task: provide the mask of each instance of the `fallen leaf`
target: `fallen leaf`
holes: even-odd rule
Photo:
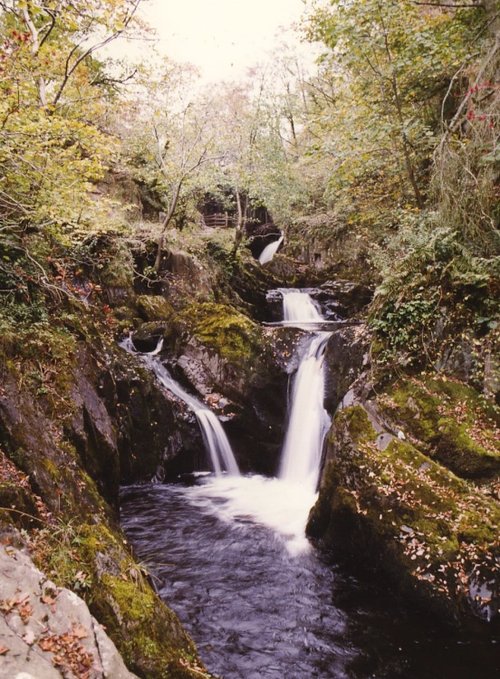
[[[81,625],[75,625],[72,630],[73,635],[78,639],[82,639],[88,637],[88,630],[84,627]]]
[[[10,649],[4,646],[1,646],[0,644],[0,655],[5,655]]]

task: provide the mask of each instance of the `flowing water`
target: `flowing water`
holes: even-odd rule
[[[273,258],[284,239],[283,235],[278,239],[270,243],[264,248],[259,257],[259,263],[262,265],[268,262],[272,261]]]
[[[151,352],[138,354],[147,368],[153,372],[163,387],[183,401],[195,414],[201,430],[205,446],[209,454],[214,472],[218,475],[226,472],[232,475],[239,475],[239,469],[229,442],[222,426],[215,414],[200,401],[185,390],[171,376],[167,369],[162,363],[159,357],[162,347],[162,340],[160,340],[156,349]],[[137,353],[134,348],[132,340],[128,338],[121,343],[122,348],[131,353]]]
[[[308,513],[315,500],[322,444],[330,420],[323,406],[323,356],[329,333],[312,333],[305,344],[293,385],[279,479],[252,476],[197,474],[175,484],[134,486],[122,489],[122,524],[140,559],[148,565],[161,596],[174,609],[198,645],[201,656],[211,671],[225,679],[370,679],[487,679],[495,675],[494,645],[450,636],[432,624],[427,613],[425,622],[395,599],[395,595],[356,580],[332,561],[332,556],[313,549],[304,534]],[[309,296],[299,291],[283,291],[285,321],[312,325],[322,318]],[[151,354],[143,358],[164,386],[184,400],[195,411],[201,404],[175,383],[157,357]]]
[[[323,362],[326,346],[331,334],[324,332],[312,334],[307,343],[296,374],[293,379],[293,387],[289,407],[288,423],[281,460],[279,475],[280,479],[302,485],[314,491],[318,484],[324,438],[331,424],[331,419],[324,407],[325,383]],[[282,290],[283,300],[283,313],[285,321],[304,325],[310,322],[315,323],[324,320],[307,293],[295,290]]]

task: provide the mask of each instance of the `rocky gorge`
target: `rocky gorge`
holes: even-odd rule
[[[236,264],[209,240],[200,255],[169,253],[163,283],[144,288],[145,279],[134,273],[145,262],[143,254],[100,243],[94,257],[103,265],[66,279],[71,295],[48,324],[42,322],[3,340],[2,385],[0,396],[2,542],[6,557],[29,569],[28,552],[48,584],[29,591],[18,575],[8,576],[19,584],[1,599],[5,625],[25,647],[6,645],[0,663],[15,658],[35,676],[47,665],[46,676],[123,676],[100,662],[101,652],[85,645],[96,631],[79,620],[48,628],[41,637],[30,633],[36,598],[44,603],[44,588],[51,590],[49,606],[55,615],[68,587],[87,603],[90,613],[106,630],[130,671],[142,677],[209,677],[177,618],[156,595],[153,577],[135,560],[119,527],[119,485],[173,478],[208,468],[203,441],[193,413],[180,399],[163,389],[139,361],[119,347],[116,340],[129,335],[138,351],[153,351],[162,339],[161,357],[177,381],[217,413],[235,446],[241,471],[275,476],[285,429],[288,379],[297,368],[305,331],[276,325],[280,294],[267,292],[295,286],[307,290],[331,325],[326,351],[325,405],[333,417],[317,503],[310,514],[307,533],[341,561],[358,561],[361,554],[371,553],[368,569],[377,568],[402,592],[454,625],[490,628],[498,622],[497,489],[499,462],[496,411],[474,388],[453,376],[410,372],[393,377],[377,374],[372,363],[370,333],[365,320],[371,292],[361,284],[313,276],[315,287],[307,287],[307,275],[281,256],[262,268],[247,255]],[[86,667],[84,675],[59,657],[69,644]],[[93,290],[84,303],[81,290]]]

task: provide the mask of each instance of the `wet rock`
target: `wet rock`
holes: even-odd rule
[[[329,412],[333,413],[351,386],[358,377],[367,367],[369,359],[370,335],[365,325],[347,325],[334,331],[326,347],[325,356],[326,377],[325,384],[325,406]]]
[[[306,268],[294,259],[278,252],[271,261],[264,265],[265,269],[282,282],[282,285],[287,287],[300,286],[301,282],[304,278]]]
[[[82,344],[78,352],[77,364],[74,374],[74,382],[71,397],[75,407],[71,422],[66,425],[66,431],[70,439],[75,446],[85,469],[96,482],[103,497],[113,506],[117,507],[120,478],[119,457],[116,429],[104,402],[97,390],[97,377],[99,370],[90,354]]]
[[[163,338],[168,340],[174,333],[171,323],[161,320],[159,321],[153,321],[141,324],[138,329],[133,332],[132,339],[134,346],[139,352],[150,352],[157,348],[159,340]]]
[[[120,483],[128,483],[140,480],[148,480],[154,477],[161,478],[198,469],[202,466],[204,446],[195,417],[185,404],[160,386],[153,374],[142,365],[139,357],[128,355],[124,351],[121,359],[114,367],[116,386],[118,445],[120,457]]]
[[[372,290],[363,284],[345,280],[338,279],[325,282],[320,286],[319,290],[313,291],[312,296],[315,299],[324,307],[327,315],[335,315],[347,318],[357,314],[365,307],[369,304],[373,296]]]

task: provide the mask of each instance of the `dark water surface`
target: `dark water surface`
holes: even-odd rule
[[[490,679],[500,675],[500,665],[496,662],[500,648],[489,640],[473,641],[448,634],[431,621],[396,603],[392,594],[346,574],[330,557],[312,548],[296,552],[280,533],[257,522],[251,511],[227,511],[228,501],[223,495],[204,495],[203,487],[211,484],[210,477],[198,481],[201,486],[167,485],[145,485],[123,488],[121,501],[123,527],[140,560],[145,563],[154,577],[160,594],[175,611],[197,644],[202,658],[211,672],[225,679],[308,679],[312,678],[389,679]]]

